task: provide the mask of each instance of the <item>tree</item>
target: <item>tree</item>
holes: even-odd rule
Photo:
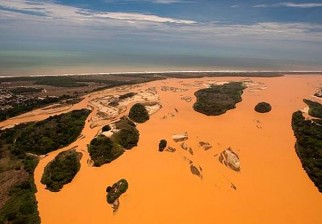
[[[149,120],[149,116],[148,112],[144,106],[144,105],[143,105],[139,103],[133,105],[129,112],[129,118],[133,120],[135,122],[139,123],[143,123]]]
[[[257,104],[254,109],[255,109],[256,112],[262,113],[266,113],[270,111],[271,111],[272,108],[270,104],[265,102],[261,102]]]
[[[167,141],[165,139],[161,139],[163,140],[160,140],[159,145],[159,151],[161,152],[165,149],[167,145]]]

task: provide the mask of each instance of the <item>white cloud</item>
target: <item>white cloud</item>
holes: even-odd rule
[[[134,13],[114,12],[108,12],[104,13],[96,13],[92,15],[92,17],[101,18],[106,18],[120,20],[124,20],[130,22],[140,21],[147,22],[164,23],[168,23],[187,24],[194,24],[197,22],[190,20],[183,20],[170,18],[147,14]]]
[[[178,0],[145,0],[153,3],[162,4],[170,4],[177,3],[181,3],[184,1]]]
[[[105,0],[105,2],[110,3],[114,3],[131,2],[147,2],[155,4],[168,4],[185,3],[191,3],[194,1],[176,0]]]
[[[322,7],[322,3],[302,3],[284,2],[279,2],[281,3],[271,4],[264,4],[254,5],[253,7],[261,8],[278,7],[282,7],[299,8],[309,8]]]
[[[195,21],[180,19],[161,17],[156,15],[148,14],[135,13],[113,12],[98,12],[92,11],[70,6],[63,5],[52,2],[38,2],[34,0],[15,0],[13,1],[1,1],[0,6],[4,9],[1,11],[10,10],[14,10],[26,14],[30,14],[41,15],[41,17],[48,17],[52,19],[59,20],[67,20],[73,22],[82,23],[84,22],[95,21],[99,19],[103,19],[124,20],[128,22],[138,22],[163,23],[190,24],[196,23]],[[167,2],[169,3],[175,0],[159,0],[157,1]],[[110,21],[105,21],[106,22],[112,22]],[[96,21],[99,22],[104,22],[102,21]]]
[[[245,39],[254,40],[267,40],[282,41],[286,40],[297,41],[307,41],[322,42],[322,25],[306,23],[278,23],[266,22],[251,24],[225,24],[213,22],[197,22],[192,20],[178,19],[165,17],[149,14],[117,12],[99,12],[63,5],[48,1],[43,2],[39,2],[35,0],[13,0],[9,1],[0,1],[0,33],[5,34],[10,32],[14,34],[21,33],[28,36],[45,37],[58,36],[63,38],[67,36],[77,38],[105,39],[112,38],[130,39],[135,35],[141,38],[163,40],[191,41],[200,44],[229,39],[238,42]]]

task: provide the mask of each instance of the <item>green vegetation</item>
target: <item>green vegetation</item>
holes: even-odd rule
[[[44,170],[43,177],[42,175],[41,183],[46,185],[46,188],[51,191],[56,192],[60,191],[63,187],[66,184],[71,182],[79,170],[81,165],[80,163],[81,153],[79,153],[74,150],[69,150],[60,153],[50,162],[47,165]]]
[[[256,112],[262,113],[266,113],[270,111],[272,110],[270,109],[272,109],[270,104],[265,102],[261,102],[257,104],[254,109],[255,109]]]
[[[90,112],[90,111],[86,109],[77,110],[67,113],[50,117],[45,120],[35,123],[29,125],[21,131],[15,142],[14,146],[14,150],[16,154],[23,152],[31,152],[39,155],[48,153],[62,147],[66,146],[76,140],[80,134],[84,126],[86,119]]]
[[[48,85],[60,87],[80,87],[89,86],[85,83],[83,83],[71,76],[47,76],[45,77],[37,77],[35,84],[42,85]]]
[[[41,88],[25,87],[17,87],[15,88],[9,90],[9,91],[14,94],[22,94],[33,93],[37,93],[42,92],[43,89]]]
[[[159,145],[159,151],[161,152],[165,149],[167,145],[167,141],[165,139],[161,139],[163,140],[160,140]]]
[[[109,163],[116,159],[124,153],[124,149],[130,149],[137,145],[139,138],[139,133],[135,126],[135,124],[126,117],[122,117],[119,121],[115,123],[116,129],[119,129],[119,131],[115,133],[109,138],[103,135],[98,136],[91,141],[88,147],[88,150],[92,160],[94,161],[94,166],[100,166],[106,163]]]
[[[114,203],[121,195],[127,191],[128,187],[128,182],[124,179],[122,179],[120,180],[112,185],[113,186],[109,186],[106,188],[107,196],[107,202],[110,204]]]
[[[19,131],[27,125],[19,125],[14,128],[0,131],[0,178],[1,182],[0,189],[0,223],[14,223],[35,224],[39,224],[40,220],[37,208],[37,202],[35,196],[36,188],[34,184],[33,172],[38,163],[38,158],[27,154],[23,153],[18,156],[13,154],[12,147],[16,136]]]
[[[15,185],[10,189],[9,196],[10,198],[0,210],[0,223],[14,223],[35,224],[39,224],[40,222],[39,214],[37,208],[37,202],[35,196],[36,188],[33,182],[32,175],[31,175],[29,180],[20,183]]]
[[[322,194],[322,119],[305,120],[302,112],[298,111],[293,113],[292,120],[292,126],[295,136],[297,140],[295,146],[297,154],[301,161],[303,167],[312,181]],[[314,114],[319,116],[317,117],[322,117],[322,113],[319,114]]]
[[[127,118],[126,117],[122,117],[121,120],[116,123],[116,128],[121,130],[112,135],[112,141],[120,145],[126,149],[130,149],[136,146],[139,140],[139,132],[136,128],[134,123]]]
[[[119,96],[119,100],[127,99],[128,98],[132,97],[136,95],[136,93],[132,92],[130,92]]]
[[[322,105],[316,102],[305,99],[303,101],[309,106],[309,110],[308,112],[310,116],[318,118],[322,118]]]
[[[113,141],[124,147],[126,149],[130,149],[136,146],[138,146],[137,145],[139,138],[139,133],[137,129],[132,127],[133,128],[127,129],[122,129],[116,133],[115,132],[112,136]]]
[[[145,105],[143,105],[139,103],[135,103],[131,108],[129,112],[129,118],[135,122],[139,123],[143,123],[149,120],[149,116],[148,112],[144,106]]]
[[[38,108],[62,101],[70,98],[70,96],[66,95],[64,95],[60,97],[46,97],[42,99],[36,98],[29,99],[21,103],[13,105],[13,108],[8,109],[4,110],[0,110],[0,121],[2,121],[15,116],[25,113]]]
[[[81,80],[76,76],[39,76],[37,77],[13,77],[3,78],[0,80],[1,82],[30,81],[34,83],[34,84],[43,85],[48,85],[60,87],[80,87],[87,86],[87,84],[81,82],[87,82],[82,80]]]
[[[124,153],[124,150],[119,144],[115,143],[109,138],[103,135],[99,135],[99,136],[93,139],[90,143],[88,150],[91,158],[94,162],[94,166],[100,167],[102,165],[106,163],[109,163],[116,159]]]
[[[219,115],[224,113],[230,109],[234,109],[236,104],[242,100],[241,96],[245,87],[244,87],[242,83],[238,82],[233,82],[222,85],[215,85],[205,89],[198,90],[195,94],[197,100],[193,107],[195,111],[202,113],[209,116],[212,115]]]
[[[102,128],[102,132],[106,132],[111,130],[111,129],[110,125],[106,125]]]
[[[135,128],[136,127],[135,123],[131,121],[125,116],[123,116],[119,121],[115,123],[116,129],[131,129],[133,127]]]
[[[39,224],[40,220],[37,208],[37,202],[35,196],[36,188],[34,184],[34,170],[38,163],[38,157],[30,153],[43,154],[52,151],[69,144],[77,138],[83,128],[85,120],[90,111],[88,110],[78,110],[57,116],[51,117],[45,120],[35,123],[20,124],[13,128],[0,131],[0,178],[1,182],[0,189],[0,223],[12,223]],[[55,162],[45,171],[46,175],[45,179],[51,179],[57,181],[62,181],[65,183],[76,169],[70,169],[72,160],[66,159],[64,165],[61,161]],[[56,184],[52,188],[56,190]],[[48,175],[49,169],[52,173]]]

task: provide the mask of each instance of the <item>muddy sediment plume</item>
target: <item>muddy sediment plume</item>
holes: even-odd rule
[[[87,223],[171,223],[175,222],[188,224],[199,223],[211,224],[214,220],[231,224],[246,223],[276,223],[315,224],[320,222],[322,205],[321,195],[303,169],[294,149],[295,140],[290,123],[291,114],[306,105],[301,99],[308,98],[320,88],[321,76],[305,75],[307,76],[289,76],[269,78],[250,78],[257,83],[263,83],[267,88],[254,91],[244,90],[243,99],[235,108],[219,116],[205,116],[194,111],[192,107],[193,102],[186,102],[181,99],[180,93],[169,91],[161,91],[161,86],[165,86],[188,89],[183,94],[195,99],[194,92],[212,83],[225,82],[243,82],[243,78],[230,77],[193,79],[186,80],[175,79],[152,82],[139,86],[125,87],[121,90],[113,89],[85,96],[84,100],[66,111],[85,108],[93,98],[108,95],[119,95],[128,92],[138,92],[142,90],[156,87],[162,107],[157,113],[151,116],[149,121],[136,126],[140,133],[140,139],[137,145],[113,162],[98,168],[87,166],[87,145],[105,125],[114,122],[107,120],[99,126],[90,129],[91,119],[96,113],[98,108],[93,105],[93,112],[87,120],[82,134],[84,138],[78,139],[69,146],[50,153],[40,161],[35,171],[35,182],[38,191],[36,195],[41,219],[44,224]],[[71,148],[77,144],[77,150],[84,150],[81,169],[74,180],[57,193],[49,192],[40,182],[44,167],[60,152]],[[107,184],[111,184],[122,178],[126,178],[132,186],[120,199],[121,205],[116,215],[111,212],[111,206],[105,201]],[[242,159],[242,173],[234,172],[218,162],[219,153],[230,146]],[[181,142],[175,143],[171,138],[172,134],[189,132],[188,146],[194,149],[194,156],[180,147]],[[36,111],[37,116],[20,117],[1,123],[0,126],[44,119],[54,114],[40,114]],[[274,106],[274,110],[266,116],[254,112],[254,105],[262,101],[270,102]],[[178,150],[174,153],[159,153],[157,149],[159,141],[164,138],[169,138],[169,144]],[[191,163],[200,171],[199,164],[202,169],[203,181],[192,175],[190,168]],[[212,149],[207,151],[198,146],[201,141],[212,143]],[[175,116],[168,119],[159,119],[164,115],[174,112]],[[261,129],[256,127],[255,120],[260,120]],[[179,112],[175,114],[175,107]],[[232,184],[236,187],[235,191]]]

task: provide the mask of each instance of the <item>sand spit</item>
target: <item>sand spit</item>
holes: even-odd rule
[[[197,89],[205,87],[210,82],[242,81],[246,79],[233,77],[190,79],[186,80],[174,79],[153,82],[140,85],[105,90],[85,96],[84,100],[67,110],[86,108],[95,99],[119,95],[123,92],[138,92],[155,87],[162,108],[152,116],[146,123],[138,125],[140,140],[137,146],[116,160],[99,168],[88,166],[87,145],[101,129],[101,123],[91,128],[92,120],[99,110],[99,105],[92,105],[93,109],[82,133],[83,137],[66,147],[51,153],[41,160],[35,171],[35,181],[38,191],[36,195],[43,224],[92,223],[98,224],[109,223],[119,224],[144,223],[183,223],[190,224],[199,223],[210,224],[215,222],[232,224],[247,223],[276,223],[315,224],[321,222],[322,196],[307,176],[295,152],[294,146],[295,140],[290,124],[292,113],[306,106],[302,100],[315,93],[321,87],[322,77],[309,75],[297,76],[290,76],[270,78],[251,78],[251,82],[260,83],[267,88],[262,91],[244,91],[243,101],[237,104],[237,108],[217,117],[209,117],[195,112],[192,108],[195,98],[194,93]],[[40,182],[44,167],[60,152],[69,149],[77,145],[77,150],[82,152],[81,169],[72,182],[57,193],[48,192]],[[106,202],[106,186],[119,180],[121,178],[126,178],[131,186],[120,200],[120,206],[117,213],[113,214],[113,210]],[[229,146],[236,151],[242,160],[242,172],[234,172],[218,162],[218,155]],[[42,114],[20,118],[16,118],[0,123],[0,127],[12,124],[45,119],[51,114]],[[184,131],[190,135],[185,144],[193,150],[193,155],[180,147],[181,142],[175,143],[170,137],[175,133],[180,133]],[[253,109],[255,104],[262,101],[270,102],[274,109],[270,114],[258,114]],[[159,153],[156,147],[162,138],[168,138],[169,145],[177,150],[172,153]],[[181,99],[182,92],[161,91],[162,86],[188,89],[183,94],[192,98],[192,102],[187,102]],[[202,181],[191,173],[191,164],[203,175]],[[199,146],[199,142],[207,142],[213,147],[209,150],[205,150]],[[101,120],[107,125],[127,113],[126,111],[110,120]],[[175,115],[169,119],[159,119],[163,116],[171,113]],[[180,112],[175,113],[174,107]]]

